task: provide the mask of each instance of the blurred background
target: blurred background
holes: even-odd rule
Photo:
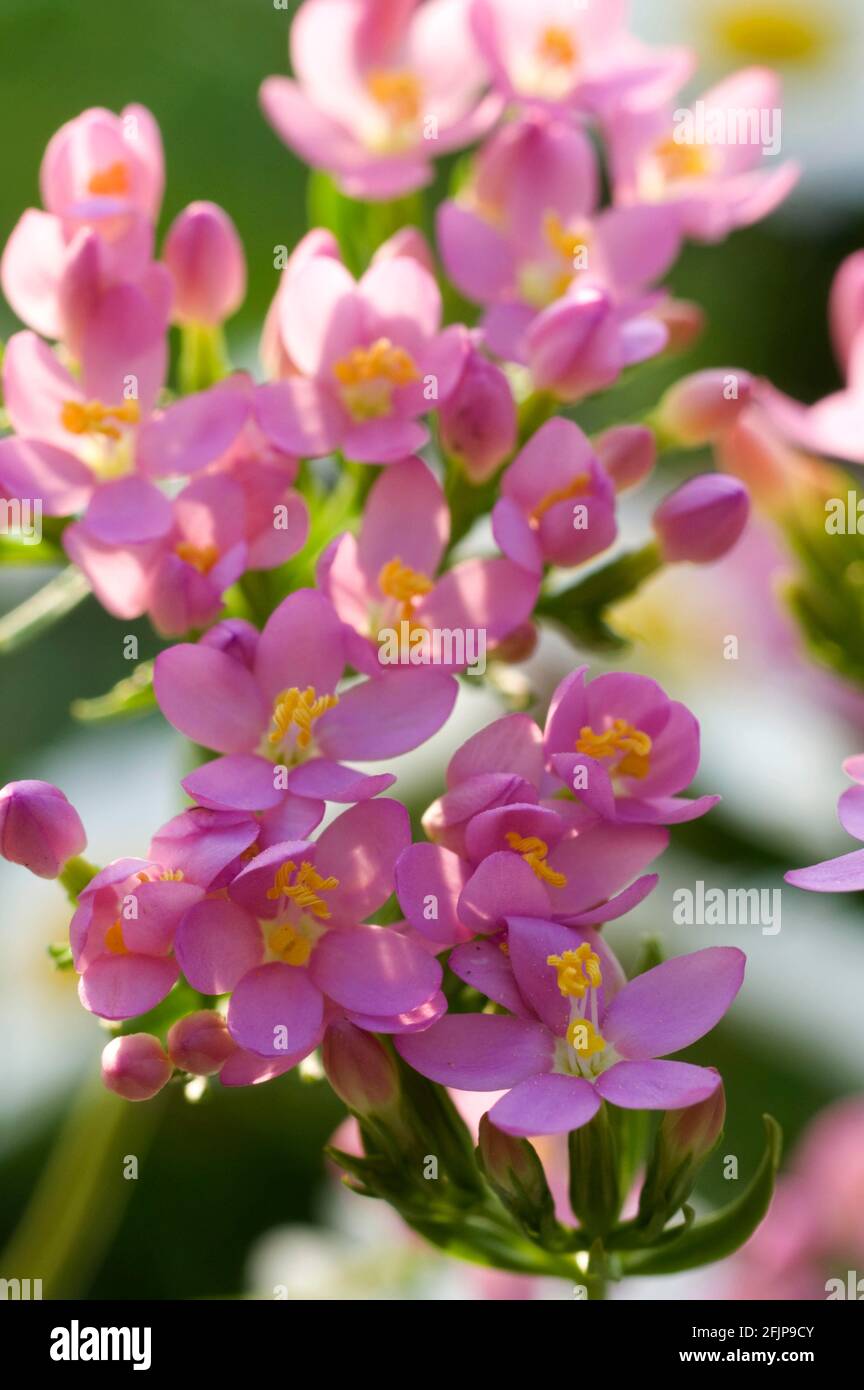
[[[194,1104],[176,1087],[149,1105],[129,1106],[100,1091],[97,1060],[106,1036],[77,1003],[74,975],[54,971],[45,948],[65,935],[69,912],[57,888],[0,862],[0,1010],[5,1044],[0,1119],[0,1276],[42,1278],[46,1297],[189,1298],[213,1296],[434,1298],[571,1297],[570,1289],[496,1278],[427,1254],[386,1210],[341,1191],[320,1152],[344,1115],[326,1086],[293,1075],[254,1090],[212,1090]],[[645,934],[661,935],[670,954],[726,941],[749,952],[748,984],[726,1022],[691,1055],[724,1071],[729,1105],[727,1132],[698,1192],[705,1207],[734,1197],[722,1158],[735,1155],[745,1179],[762,1149],[761,1113],[769,1109],[785,1128],[788,1157],[806,1142],[786,1189],[796,1194],[819,1156],[834,1153],[851,1185],[850,1212],[864,1204],[864,1117],[834,1110],[809,1139],[816,1114],[862,1089],[864,914],[858,897],[813,897],[783,886],[781,931],[672,925],[673,892],[693,885],[780,888],[784,869],[854,848],[835,821],[841,758],[864,748],[864,693],[807,660],[781,596],[793,563],[771,529],[759,522],[727,561],[706,571],[660,577],[619,615],[634,645],[616,664],[650,673],[698,713],[704,732],[699,790],[722,792],[723,804],[705,820],[675,831],[658,890],[609,936],[627,964]],[[0,243],[26,206],[37,205],[40,155],[56,127],[88,106],[144,102],[162,125],[168,171],[164,226],[190,199],[211,198],[229,209],[245,242],[250,272],[248,300],[230,327],[235,361],[253,366],[257,332],[277,280],[272,248],[294,244],[306,226],[305,173],[260,117],[255,93],[265,75],[287,71],[288,12],[266,0],[155,1],[118,10],[113,0],[4,0],[0,14],[0,126],[6,133],[0,194]],[[783,154],[805,160],[803,184],[782,214],[718,247],[690,248],[669,277],[674,292],[705,307],[709,331],[687,358],[646,374],[626,409],[648,408],[673,376],[709,364],[745,367],[808,401],[838,384],[824,319],[827,290],[840,259],[864,244],[864,148],[859,141],[864,18],[859,0],[756,4],[719,0],[637,0],[635,28],[653,41],[690,43],[702,54],[706,82],[749,62],[771,62],[786,78]],[[83,815],[94,862],[144,852],[153,829],[182,806],[183,743],[157,716],[104,729],[84,728],[69,716],[73,698],[99,695],[128,672],[123,638],[135,632],[144,659],[160,645],[145,624],[117,624],[89,600],[50,634],[0,663],[0,782],[28,776],[58,782]],[[824,1280],[864,1261],[860,1215],[825,1252],[802,1237],[695,1276],[628,1286],[623,1297],[824,1297]],[[440,771],[453,748],[504,707],[492,692],[466,690],[456,720],[403,769],[398,791],[418,813],[439,791]],[[529,663],[509,673],[510,695],[542,704],[575,660],[572,648],[550,634]],[[51,576],[42,569],[0,569],[0,612],[10,609]],[[650,494],[625,503],[624,540],[643,535]],[[724,637],[739,637],[738,661],[723,660]],[[17,326],[0,305],[0,338]],[[675,481],[674,464],[657,481],[662,490]]]

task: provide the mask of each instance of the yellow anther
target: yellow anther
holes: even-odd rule
[[[108,951],[114,954],[128,954],[128,949],[123,938],[122,925],[121,921],[118,917],[105,934],[105,946]]]
[[[274,745],[280,744],[294,725],[298,729],[297,744],[300,749],[307,749],[312,739],[314,721],[338,704],[338,697],[332,693],[318,697],[314,687],[310,686],[302,693],[296,686],[284,691],[276,699],[272,716],[273,728],[269,735],[269,742]]]
[[[577,949],[564,951],[561,956],[553,955],[547,958],[547,964],[556,969],[558,977],[558,985],[562,994],[568,997],[583,998],[588,989],[595,989],[602,986],[602,976],[599,957],[587,943],[582,943]]]
[[[87,185],[87,191],[95,195],[126,195],[130,189],[129,169],[123,161],[116,161],[102,170],[96,171],[90,178]]]
[[[288,924],[280,924],[272,929],[268,938],[268,945],[271,951],[285,963],[296,966],[304,966],[309,960],[312,950],[312,942],[302,933]]]
[[[589,1020],[578,1018],[572,1021],[568,1027],[566,1037],[569,1044],[580,1057],[588,1058],[605,1050],[606,1042]]]
[[[417,599],[431,592],[434,587],[434,581],[424,574],[403,564],[400,558],[396,557],[381,568],[378,577],[379,588],[384,596],[398,601],[400,605],[400,618],[408,622],[412,619],[414,603]]]
[[[208,575],[220,557],[220,553],[218,548],[214,543],[199,547],[188,541],[179,541],[175,547],[175,552],[179,558],[194,568],[203,575]]]
[[[351,415],[358,420],[379,418],[391,414],[394,388],[410,385],[421,379],[411,354],[386,338],[380,338],[367,348],[357,347],[333,365],[333,372],[340,386],[343,400]]]
[[[562,257],[572,269],[576,269],[576,261],[588,248],[588,228],[569,229],[565,227],[557,213],[548,210],[544,217],[543,227],[545,239],[552,249]]]
[[[805,65],[822,56],[823,51],[838,37],[826,11],[816,7],[797,7],[791,14],[787,3],[758,3],[754,0],[728,5],[718,11],[714,25],[718,38],[738,59],[750,64],[774,65],[784,63]]]
[[[97,400],[84,402],[71,400],[64,403],[61,412],[61,422],[64,428],[74,434],[100,434],[113,439],[121,439],[121,430],[111,421],[117,421],[124,424],[137,424],[140,418],[139,403],[133,399],[116,406],[107,406]]]
[[[506,832],[505,838],[509,846],[523,858],[538,878],[552,886],[560,888],[566,885],[567,879],[565,875],[550,868],[546,862],[549,853],[548,844],[538,837],[522,837],[516,831]]]
[[[689,142],[680,142],[669,136],[657,145],[654,152],[666,179],[671,182],[702,177],[709,172],[712,164],[711,153],[704,146]]]
[[[590,478],[588,474],[579,474],[571,483],[566,486],[546,494],[530,513],[529,520],[535,527],[544,515],[555,505],[560,502],[571,500],[584,494],[590,485]]]
[[[582,726],[576,745],[576,751],[596,759],[615,758],[621,754],[612,770],[616,773],[643,779],[649,772],[652,741],[650,736],[623,719],[616,719],[603,733],[597,733],[589,726]]]
[[[184,881],[184,871],[177,869],[175,870],[164,870],[160,875],[160,881]]]
[[[290,898],[300,908],[323,920],[329,919],[331,914],[327,902],[319,895],[339,887],[339,880],[334,877],[323,878],[309,861],[303,861],[298,869],[294,861],[285,861],[276,872],[273,885],[266,893],[268,900],[275,901],[282,897]],[[292,884],[292,875],[296,875]]]
[[[537,52],[540,58],[551,65],[566,67],[572,67],[578,58],[578,48],[574,38],[570,31],[560,26],[549,26],[542,32],[537,45]]]
[[[398,126],[414,123],[419,119],[422,107],[422,87],[420,81],[412,72],[405,70],[391,71],[377,70],[369,73],[366,78],[366,87],[373,100],[386,111],[391,122]]]

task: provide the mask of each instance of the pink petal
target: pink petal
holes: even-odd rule
[[[395,1047],[407,1063],[423,1075],[446,1086],[473,1091],[501,1090],[551,1069],[554,1039],[542,1024],[501,1015],[449,1014],[423,1032],[397,1038]]]
[[[457,916],[456,904],[467,878],[468,866],[455,854],[436,845],[420,843],[409,846],[395,864],[395,885],[400,904],[408,920],[416,930],[431,941],[448,945],[468,938],[471,934]]]
[[[266,623],[258,645],[255,666],[256,676],[265,697],[272,702],[282,691],[295,687],[302,691],[311,685],[318,696],[333,692],[343,672],[345,661],[340,622],[329,600],[314,590],[304,589],[291,593],[276,609]],[[315,737],[319,735],[323,723],[319,718],[314,727]]]
[[[603,1035],[624,1058],[636,1060],[661,1056],[679,1051],[709,1032],[728,1010],[743,982],[746,958],[740,950],[730,947],[712,947],[666,961],[630,981],[611,1003],[601,1023]]]
[[[381,568],[397,557],[406,565],[430,577],[436,573],[449,536],[449,513],[440,485],[426,464],[415,457],[396,464],[384,471],[375,482],[366,501],[357,552],[359,565],[372,584],[377,585]]]
[[[261,1056],[278,1060],[305,1055],[318,1044],[323,1020],[323,1000],[320,992],[312,982],[306,970],[273,961],[253,969],[239,981],[233,992],[227,1016],[229,1031],[239,1045]]]
[[[88,533],[96,539],[110,545],[121,545],[141,543],[158,539],[168,532],[172,524],[172,509],[168,498],[153,485],[140,477],[130,476],[103,485],[96,491],[88,508],[84,524]]]
[[[191,986],[206,995],[217,995],[231,991],[246,974],[260,965],[265,950],[260,926],[253,916],[234,903],[223,899],[211,898],[199,903],[186,913],[177,932],[176,955],[183,973]]]
[[[250,752],[257,744],[268,723],[270,710],[253,676],[240,664],[216,649],[200,645],[183,644],[167,649],[157,657],[154,675],[154,687],[161,710],[170,723],[192,740],[221,753]]]
[[[533,1076],[517,1085],[496,1103],[489,1112],[489,1119],[499,1130],[512,1135],[527,1136],[567,1133],[583,1126],[592,1119],[600,1107],[601,1101],[594,1086],[583,1078],[551,1073]]]
[[[154,418],[144,423],[138,434],[136,456],[139,469],[153,477],[168,477],[195,473],[227,452],[248,418],[250,405],[247,393],[229,383],[178,400]]]
[[[539,787],[543,770],[543,753],[542,736],[536,722],[524,713],[517,713],[497,719],[467,740],[451,758],[447,771],[447,786],[452,789],[469,778],[484,773],[514,773],[535,787]]]
[[[79,997],[85,1008],[101,1017],[114,1020],[123,1020],[148,1012],[167,996],[179,974],[178,966],[172,958],[132,954],[122,955],[105,954],[98,957],[88,968],[79,981]]]
[[[270,809],[281,804],[285,791],[275,785],[276,765],[257,755],[238,753],[209,761],[187,776],[181,784],[186,792],[202,806],[217,809],[260,811]]]
[[[672,1061],[645,1060],[619,1062],[598,1077],[595,1086],[602,1097],[611,1103],[627,1109],[661,1110],[685,1108],[707,1099],[713,1094],[721,1083],[721,1076],[713,1069]]]
[[[341,695],[338,706],[321,717],[316,726],[317,741],[322,751],[331,758],[373,761],[392,757],[410,751],[426,741],[444,725],[455,704],[458,687],[453,676],[428,668],[402,668],[372,680],[364,680]]]
[[[864,850],[857,850],[845,855],[804,868],[789,871],[784,876],[785,880],[794,886],[813,892],[855,892],[864,889]]]
[[[552,911],[549,893],[530,867],[519,855],[506,850],[492,853],[482,860],[466,885],[459,899],[458,915],[465,928],[478,932],[487,933],[495,930],[506,916],[549,917]]]
[[[311,977],[324,994],[349,1010],[376,1016],[387,1016],[405,1014],[424,1004],[438,992],[442,977],[441,967],[434,958],[411,941],[392,929],[373,926],[361,926],[343,930],[330,930],[314,949],[309,968]]]
[[[411,841],[410,822],[407,811],[400,803],[387,797],[350,807],[335,819],[320,835],[315,848],[315,867],[321,875],[337,877],[339,886],[327,895],[334,925],[354,925],[364,921],[384,903],[393,891],[395,863]]]
[[[468,942],[458,946],[451,952],[448,961],[449,968],[455,975],[491,1000],[501,1005],[516,1016],[530,1019],[532,1014],[521,995],[508,958],[501,949],[502,943],[483,940]]]
[[[349,804],[369,800],[391,787],[397,779],[393,774],[366,775],[344,765],[322,758],[315,758],[289,771],[287,779],[287,788],[297,796]]]
[[[92,493],[94,480],[90,470],[71,453],[37,440],[11,436],[0,440],[0,490],[11,498],[41,500],[44,513],[50,516],[68,516],[83,509]]]

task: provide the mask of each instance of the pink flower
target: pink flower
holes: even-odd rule
[[[462,0],[304,0],[291,28],[291,57],[296,80],[271,76],[261,86],[261,102],[266,116],[282,140],[305,161],[336,176],[349,196],[366,199],[393,199],[425,185],[433,177],[432,159],[473,142],[497,119],[502,103],[497,97],[481,98],[488,74],[472,41]]]
[[[243,427],[250,410],[250,394],[244,384],[231,381],[181,400],[161,412],[155,406],[166,368],[165,305],[155,305],[137,286],[123,285],[108,292],[89,321],[83,346],[80,377],[71,375],[48,345],[28,331],[16,334],[9,341],[2,367],[7,410],[16,434],[0,441],[0,484],[12,497],[41,498],[46,516],[65,516],[86,510],[89,532],[108,543],[144,543],[165,534],[170,504],[152,479],[196,473],[225,453]]]
[[[470,8],[474,35],[494,74],[497,87],[510,98],[585,111],[601,111],[620,100],[624,94],[645,85],[683,80],[688,74],[692,60],[684,50],[651,50],[627,32],[627,5],[621,0],[537,0],[471,0]]]
[[[399,803],[384,799],[344,811],[313,843],[307,840],[282,841],[258,855],[232,880],[227,897],[206,899],[186,913],[177,931],[176,950],[184,975],[193,987],[206,994],[232,993],[227,1015],[229,1032],[242,1051],[229,1057],[221,1073],[224,1084],[248,1084],[288,1070],[321,1043],[329,1021],[343,1018],[369,1032],[402,1032],[429,1025],[447,1007],[440,991],[441,967],[428,952],[397,929],[363,924],[390,897],[394,862],[411,837],[408,814]]]
[[[786,197],[798,179],[798,167],[789,161],[779,166],[759,167],[766,151],[762,144],[766,118],[775,125],[779,141],[780,80],[769,69],[753,68],[738,71],[702,95],[690,111],[683,107],[673,114],[672,103],[654,93],[635,94],[611,115],[607,129],[616,205],[664,205],[675,218],[682,234],[707,242],[721,241],[734,229],[755,223],[770,214]],[[704,117],[704,133],[695,119],[701,112]],[[692,132],[682,117],[693,115]]]
[[[344,534],[333,541],[319,564],[319,586],[332,602],[339,617],[365,640],[350,647],[354,666],[376,676],[394,659],[396,645],[403,665],[421,665],[420,658],[410,661],[412,644],[418,652],[423,633],[430,642],[436,632],[462,636],[461,651],[451,642],[451,653],[430,651],[428,663],[449,671],[474,664],[468,652],[469,639],[491,645],[506,637],[532,615],[539,582],[510,560],[499,557],[466,559],[435,579],[449,536],[450,517],[442,488],[423,461],[414,457],[394,465],[379,476],[367,498],[360,535]]]
[[[500,357],[541,366],[548,358],[550,336],[558,319],[545,317],[570,302],[600,304],[616,309],[623,337],[632,331],[624,327],[652,304],[642,300],[644,290],[664,274],[677,256],[681,237],[674,219],[665,208],[646,206],[597,210],[599,184],[595,155],[584,132],[563,121],[534,110],[502,128],[479,153],[472,180],[456,201],[445,202],[439,212],[437,232],[447,273],[464,295],[488,307],[482,323],[488,347]],[[563,318],[565,334],[575,351],[584,356],[589,327],[593,333],[598,311],[593,307],[589,313],[569,311]],[[655,352],[664,346],[666,335],[653,322]]]
[[[174,283],[173,316],[179,322],[218,326],[235,312],[243,302],[246,286],[246,268],[243,247],[233,221],[219,206],[211,202],[199,201],[189,205],[175,219],[166,237],[163,254]]]
[[[517,411],[511,387],[503,371],[472,346],[457,386],[439,412],[439,427],[442,446],[446,454],[458,463],[473,483],[485,482],[511,454],[516,446],[518,429]]]
[[[104,286],[138,280],[147,270],[152,257],[153,228],[161,202],[164,179],[161,139],[154,119],[146,108],[131,104],[117,116],[101,108],[91,108],[60,128],[48,144],[39,177],[45,211],[31,209],[24,213],[11,234],[0,265],[3,292],[19,318],[36,331],[50,338],[67,338],[70,295],[81,257],[92,257],[97,262],[97,274]]]
[[[294,375],[261,389],[260,419],[267,435],[288,452],[303,456],[321,456],[340,448],[348,457],[364,462],[387,463],[406,457],[425,444],[429,432],[416,419],[444,402],[459,382],[469,345],[466,331],[457,325],[441,331],[441,296],[433,276],[413,257],[398,256],[376,261],[357,283],[345,267],[330,255],[311,252],[283,278],[278,295],[278,312],[282,347]]]
[[[557,417],[543,425],[504,473],[501,483],[501,496],[492,513],[494,535],[503,552],[531,573],[541,574],[545,564],[575,566],[608,548],[616,540],[615,488],[584,434],[574,422]]]
[[[584,666],[563,680],[553,696],[546,723],[543,744],[550,767],[582,804],[601,817],[623,824],[677,824],[700,817],[720,801],[718,796],[701,796],[691,801],[679,795],[695,777],[699,762],[700,741],[698,721],[684,705],[670,699],[658,684],[646,676],[627,673],[606,673],[586,685]]]
[[[0,854],[7,861],[21,865],[42,878],[56,878],[68,860],[82,852],[86,846],[86,835],[78,813],[60,789],[49,783],[31,780],[7,783],[0,791]]]
[[[664,560],[668,563],[688,562],[701,564],[714,562],[727,554],[738,542],[747,524],[750,513],[749,493],[742,482],[725,474],[707,473],[690,479],[665,497],[653,514],[652,522]]]
[[[457,693],[454,677],[440,671],[400,670],[359,682],[337,696],[336,691],[349,658],[343,625],[329,600],[313,590],[299,590],[288,596],[272,614],[260,636],[248,625],[219,624],[200,643],[177,645],[158,655],[153,682],[162,712],[173,726],[197,743],[226,755],[202,766],[183,781],[184,789],[205,807],[271,812],[283,832],[273,831],[267,841],[304,837],[322,818],[325,800],[350,803],[371,797],[393,783],[390,774],[364,775],[341,763],[343,756],[365,762],[386,759],[417,747],[439,729],[449,715]]]
[[[165,501],[163,532],[142,543],[111,543],[112,532],[125,526],[127,514],[119,505],[119,489],[112,490],[109,508],[91,509],[87,520],[67,526],[62,539],[67,552],[87,577],[100,603],[115,616],[131,618],[147,612],[159,633],[175,636],[208,626],[220,613],[224,591],[249,569],[273,568],[290,558],[305,544],[309,522],[305,501],[289,487],[286,474],[280,468],[248,465],[234,476],[227,472],[202,474],[182,490],[173,502]],[[148,484],[132,478],[126,483],[122,496],[131,511],[139,493],[149,498]]]
[[[508,1090],[489,1112],[491,1122],[506,1133],[524,1136],[569,1132],[591,1121],[603,1101],[628,1109],[683,1109],[708,1098],[722,1082],[712,1068],[659,1059],[685,1048],[712,1029],[728,1010],[743,981],[745,956],[735,948],[715,947],[672,959],[627,982],[617,961],[596,933],[513,916],[507,922],[507,954],[498,977],[478,986],[512,1015],[452,1014],[419,1033],[396,1038],[399,1054],[420,1073],[441,1084],[477,1091]],[[463,945],[455,950],[456,968],[475,948]]]
[[[787,882],[804,890],[823,893],[854,892],[864,889],[864,849],[858,849],[844,855],[804,868],[791,870],[784,875]],[[844,772],[856,784],[842,793],[839,799],[837,813],[843,829],[857,840],[864,840],[864,754],[847,758],[843,765]]]

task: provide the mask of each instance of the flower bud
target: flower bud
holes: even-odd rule
[[[659,1230],[688,1199],[702,1165],[718,1143],[725,1123],[726,1106],[724,1089],[721,1081],[707,1099],[685,1108],[666,1112],[658,1129],[640,1199],[638,1223]]]
[[[663,500],[654,513],[653,524],[665,562],[709,563],[722,557],[736,544],[748,520],[750,509],[749,493],[742,482],[723,474],[704,474],[687,481]]]
[[[441,439],[445,452],[458,460],[473,483],[478,484],[488,479],[513,451],[517,441],[517,412],[509,382],[501,369],[472,347],[457,387],[439,409]]]
[[[706,320],[703,308],[692,301],[680,300],[670,298],[653,311],[655,317],[659,319],[668,332],[667,352],[680,354],[695,345],[704,332]]]
[[[178,1068],[194,1075],[207,1076],[217,1073],[232,1052],[236,1050],[236,1044],[228,1032],[225,1018],[218,1011],[202,1010],[186,1016],[174,1023],[168,1033],[167,1041],[170,1058]]]
[[[398,1098],[399,1088],[396,1071],[391,1059],[381,1044],[371,1035],[344,1020],[337,1020],[328,1027],[323,1044],[323,1065],[331,1087],[350,1110],[363,1117],[375,1114],[393,1105]]]
[[[170,1079],[173,1069],[172,1064],[157,1038],[147,1033],[138,1033],[114,1038],[103,1050],[101,1063],[102,1079],[107,1088],[127,1100],[139,1101],[152,1099]]]
[[[243,247],[233,222],[228,215],[214,203],[200,201],[191,204],[178,215],[167,234],[163,255],[175,283],[174,316],[180,323],[195,323],[216,327],[236,311],[244,298],[246,286],[246,269]]]
[[[434,257],[428,241],[420,229],[410,225],[402,228],[384,242],[376,251],[372,259],[372,265],[396,258],[407,258],[415,260],[434,276],[436,272]]]
[[[749,373],[735,369],[712,369],[699,372],[684,378],[666,391],[653,420],[662,437],[672,445],[686,447],[698,447],[715,441],[735,425],[741,413],[752,400],[753,380]]]
[[[656,446],[654,434],[648,427],[637,425],[623,425],[610,428],[595,438],[593,444],[596,455],[613,482],[616,492],[622,492],[636,486],[647,478],[653,469],[656,459]]]
[[[86,835],[78,814],[63,793],[50,783],[30,780],[10,783],[0,790],[0,855],[9,861],[23,866],[42,878],[57,878],[66,862],[78,854],[86,847]]]
[[[488,1114],[483,1114],[479,1124],[477,1156],[484,1174],[498,1197],[527,1230],[535,1236],[546,1235],[555,1223],[554,1202],[541,1161],[532,1145],[526,1140],[505,1134],[490,1121]]]

